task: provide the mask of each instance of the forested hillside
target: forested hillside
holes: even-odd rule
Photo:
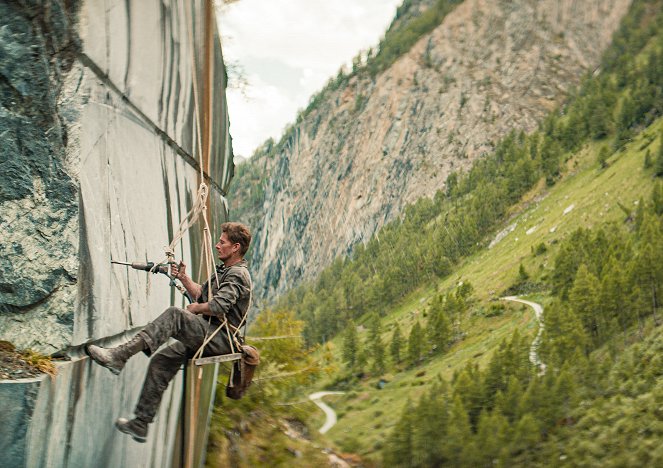
[[[514,131],[496,143],[495,150],[468,170],[454,172],[433,198],[423,198],[406,208],[403,218],[387,224],[371,240],[357,247],[350,258],[339,258],[318,277],[281,297],[274,309],[280,314],[295,313],[304,341],[298,355],[297,382],[280,390],[268,385],[257,390],[270,401],[298,402],[297,394],[319,386],[347,392],[335,401],[340,420],[326,438],[343,452],[359,454],[369,466],[657,466],[663,463],[662,438],[663,364],[661,344],[663,329],[663,60],[663,1],[634,1],[595,73],[587,75],[565,104],[550,113],[535,132]],[[497,300],[503,295],[526,294],[544,306],[544,329],[539,346],[531,347],[539,325],[529,310]],[[309,407],[277,406],[273,413],[319,423]],[[319,363],[305,362],[306,348],[317,353]],[[532,351],[545,367],[533,365]]]
[[[588,78],[567,105],[549,116],[537,133],[513,134],[500,142],[495,153],[466,174],[458,174],[434,200],[421,200],[410,208],[403,220],[387,226],[350,260],[338,261],[315,282],[300,288],[281,300],[281,307],[295,309],[306,322],[305,337],[310,344],[330,340],[330,330],[345,331],[336,341],[344,351],[339,356],[345,367],[334,381],[364,385],[352,375],[384,376],[403,385],[409,380],[394,376],[407,371],[414,386],[452,348],[455,355],[474,345],[464,341],[481,320],[510,313],[500,303],[480,304],[489,294],[467,284],[430,296],[423,319],[397,319],[392,312],[415,291],[454,271],[466,256],[487,247],[496,229],[531,190],[555,193],[557,182],[576,173],[579,160],[591,153],[595,159],[589,177],[602,177],[615,165],[629,170],[611,172],[611,191],[640,170],[650,186],[635,204],[617,203],[620,215],[601,221],[604,212],[591,214],[592,223],[553,241],[532,246],[532,259],[551,258],[550,266],[534,271],[522,267],[506,292],[537,292],[545,303],[545,329],[538,355],[548,368],[541,374],[527,359],[532,338],[515,333],[480,367],[472,358],[450,378],[427,378],[425,395],[408,402],[383,444],[358,427],[353,412],[370,413],[371,406],[358,405],[359,388],[341,407],[351,435],[331,435],[350,448],[365,453],[381,453],[384,466],[595,465],[655,466],[663,460],[656,443],[662,436],[658,409],[662,397],[660,348],[663,266],[663,124],[659,118],[663,113],[663,16],[660,2],[636,2],[603,60],[600,73]],[[352,322],[363,324],[367,329],[361,338]],[[391,400],[376,395],[383,409]],[[382,412],[375,409],[373,418],[382,419]]]

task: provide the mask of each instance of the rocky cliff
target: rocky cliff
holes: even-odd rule
[[[209,187],[212,223],[225,220],[225,194],[233,169],[225,96],[225,73],[215,23],[203,20],[213,16],[211,1],[44,0],[0,2],[0,232],[0,339],[47,353],[108,336],[107,345],[122,341],[170,305],[183,303],[164,279],[110,264],[110,260],[161,260],[183,215],[189,210],[198,189],[201,164]],[[115,417],[131,415],[148,363],[143,355],[133,359],[118,378],[74,352],[72,361],[58,364],[58,376],[0,382],[1,427],[0,447],[5,466],[170,466],[187,450],[196,453],[196,467],[201,463],[216,372],[214,366],[206,369],[197,427],[184,427],[181,417],[183,382],[180,374],[167,392],[147,444],[141,446],[112,428]],[[198,226],[183,239],[176,254],[198,271],[200,232]],[[177,448],[183,431],[196,431],[195,442],[184,449]],[[197,151],[199,135],[209,153]],[[198,131],[210,123],[210,132]]]
[[[233,198],[253,196],[253,204],[239,205],[232,216],[249,221],[256,232],[252,266],[258,293],[270,298],[320,271],[337,256],[350,253],[354,244],[367,240],[388,221],[398,217],[405,205],[423,196],[430,196],[443,187],[450,172],[464,170],[493,147],[494,142],[511,130],[531,131],[547,111],[561,103],[568,92],[585,74],[596,69],[601,54],[631,3],[627,0],[529,0],[503,1],[467,0],[455,6],[436,27],[419,38],[412,47],[385,70],[369,74],[371,59],[343,79],[343,87],[327,86],[278,143],[268,142],[241,171],[261,182],[247,187],[239,176]],[[417,18],[419,2],[406,2],[404,13]],[[402,28],[406,15],[394,21]]]

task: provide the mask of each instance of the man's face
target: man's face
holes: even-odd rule
[[[232,243],[225,232],[221,236],[218,242],[215,247],[218,253],[218,256],[220,260],[225,262],[232,257],[234,253],[238,252],[240,248],[240,243]]]

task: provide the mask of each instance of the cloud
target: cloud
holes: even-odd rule
[[[376,45],[391,21],[401,0],[337,0],[333,2],[318,0],[243,0],[218,10],[218,19],[223,43],[224,55],[229,62],[238,62],[244,70],[249,84],[248,99],[244,99],[238,89],[227,90],[234,148],[236,153],[247,157],[268,137],[279,138],[284,127],[295,119],[297,110],[305,107],[311,95],[322,88],[329,77],[336,74],[341,65],[350,63],[352,58],[360,51]]]

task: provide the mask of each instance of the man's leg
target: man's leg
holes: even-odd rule
[[[155,352],[163,344],[167,342],[169,338],[174,338],[184,343],[188,347],[200,346],[204,340],[207,330],[207,320],[200,316],[191,313],[178,307],[169,307],[158,317],[153,321],[147,324],[139,334],[143,339],[147,345],[148,350],[145,351],[150,355]]]
[[[135,411],[136,419],[130,420],[119,418],[116,422],[116,426],[119,430],[132,436],[137,442],[146,442],[148,430],[148,424],[152,422],[161,402],[162,397],[170,382],[182,365],[186,365],[188,357],[193,354],[182,343],[178,342],[171,345],[152,357]]]
[[[199,316],[194,316],[194,320],[199,323],[195,327],[201,326],[205,332],[198,339],[193,340],[192,338],[198,338],[186,325],[175,338],[180,338],[180,342],[174,343],[155,355],[151,359],[138,403],[135,411],[136,417],[148,423],[151,423],[158,409],[163,394],[181,366],[186,364],[188,359],[192,357],[202,344],[206,332],[210,334],[214,332],[215,326],[208,327],[207,320]],[[230,350],[224,330],[220,330],[204,349],[204,356],[227,354]]]
[[[115,423],[118,429],[133,436],[138,442],[145,442],[147,434],[147,425],[152,422],[161,402],[162,397],[170,382],[182,365],[186,365],[188,359],[193,356],[203,342],[206,336],[214,332],[216,325],[209,326],[208,319],[201,316],[193,315],[181,309],[170,307],[162,315],[140,332],[147,345],[150,352],[155,351],[159,345],[170,337],[177,339],[179,343],[174,343],[152,357],[140,396],[135,410],[136,418],[132,420],[121,418]],[[205,348],[205,355],[227,354],[230,350],[224,330],[220,330]]]
[[[184,342],[195,342],[199,340],[201,344],[205,334],[207,324],[197,316],[177,307],[169,307],[156,319],[150,323],[129,342],[114,348],[107,349],[94,345],[87,346],[88,353],[95,362],[107,368],[115,375],[120,373],[128,359],[142,350],[149,356],[154,352],[171,337]]]
[[[195,350],[191,351],[186,348],[182,343],[178,342],[169,346],[151,358],[149,366],[138,402],[135,411],[136,417],[148,423],[152,422],[159,407],[162,396],[171,381],[178,371],[181,366],[186,364],[188,358],[192,356]]]

